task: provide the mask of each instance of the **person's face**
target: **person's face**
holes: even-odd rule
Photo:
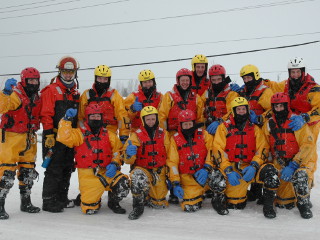
[[[240,106],[236,107],[236,114],[241,115],[245,115],[247,113],[247,109],[246,106]]]
[[[89,116],[89,120],[101,120],[101,114],[90,114]]]
[[[153,80],[148,80],[146,81],[142,81],[141,84],[142,82],[142,87],[146,88],[147,89],[151,88],[152,86],[153,88],[154,82]]]
[[[37,78],[31,78],[27,79],[27,82],[28,84],[37,85],[39,84],[39,79]]]
[[[274,106],[274,110],[277,112],[283,111],[285,108],[283,103],[280,103],[272,105]]]
[[[198,63],[196,64],[195,65],[195,71],[197,76],[203,76],[205,72],[206,66],[206,64],[202,63]]]
[[[181,128],[184,129],[188,129],[192,128],[194,124],[193,121],[189,121],[187,122],[182,122],[181,124]]]
[[[103,83],[107,83],[109,81],[109,77],[97,76],[96,79],[97,82]]]
[[[301,69],[290,69],[290,78],[295,79],[297,79],[301,77],[302,75]]]
[[[254,80],[252,76],[248,75],[242,77],[245,84],[246,83]]]
[[[190,77],[186,76],[181,76],[179,80],[179,84],[183,90],[189,89],[188,88],[190,85]]]
[[[153,127],[155,124],[157,119],[156,114],[150,114],[152,115],[148,115],[144,117],[145,124],[149,127]]]
[[[222,82],[223,80],[222,76],[221,75],[217,75],[215,76],[210,76],[211,83],[214,84],[218,84]]]
[[[64,80],[65,79],[66,81],[70,81],[73,80],[73,79],[75,75],[75,70],[69,70],[63,69],[65,70],[61,70],[61,74]]]

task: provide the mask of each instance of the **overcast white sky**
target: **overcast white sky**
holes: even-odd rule
[[[1,0],[0,15],[0,74],[19,73],[24,67],[33,66],[42,71],[54,71],[57,61],[64,55],[73,55],[80,63],[81,68],[91,68],[101,64],[112,66],[126,64],[185,58],[190,58],[197,54],[211,55],[296,44],[312,41],[320,40],[319,16],[320,0],[293,0],[289,1],[279,0],[204,0],[200,1],[188,0],[107,0],[55,0],[50,1],[40,0]],[[298,47],[220,57],[209,58],[209,64],[218,63],[224,65],[233,80],[241,84],[241,79],[238,74],[241,67],[247,64],[254,64],[260,69],[262,77],[276,80],[279,73],[281,79],[287,78],[286,66],[289,59],[296,56],[305,57],[310,72],[318,82],[320,71],[320,43]],[[164,92],[170,89],[175,81],[175,74],[182,67],[191,68],[191,60],[177,62],[120,68],[113,68],[112,83],[114,87],[117,80],[127,85],[129,79],[136,79],[141,69],[152,69],[155,73],[159,90]],[[93,70],[79,71],[80,91],[90,87],[93,81]],[[41,75],[43,80],[48,80],[53,77],[54,73]],[[106,25],[102,27],[83,28],[94,25]],[[137,21],[133,23],[115,24],[115,23]],[[290,36],[273,38],[273,36],[294,35]],[[151,21],[139,21],[148,19],[156,19]],[[0,77],[1,82],[8,77]],[[194,14],[187,17],[174,17]],[[39,31],[40,32],[31,34],[27,32]]]

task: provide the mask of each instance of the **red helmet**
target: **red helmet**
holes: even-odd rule
[[[90,104],[86,107],[85,111],[85,115],[87,118],[88,120],[88,116],[92,114],[101,114],[101,115],[103,114],[102,109],[100,106],[101,105],[95,104]]]
[[[195,121],[196,119],[195,113],[191,110],[189,109],[185,109],[187,110],[183,110],[179,113],[178,118],[178,120],[180,123],[183,122]]]
[[[226,75],[226,71],[224,67],[221,65],[214,65],[210,67],[209,72],[209,76],[224,75]]]
[[[191,81],[193,74],[192,76],[192,71],[190,71],[190,70],[186,68],[183,68],[179,70],[176,74],[176,81],[177,85],[180,85],[179,80],[181,76],[188,76],[190,77],[190,81]]]
[[[289,96],[285,93],[281,93],[283,92],[279,93],[275,93],[272,97],[271,100],[271,104],[286,103],[288,104],[288,109],[290,109],[289,103],[290,105],[290,100]]]
[[[75,71],[79,69],[79,64],[76,59],[70,56],[65,56],[61,58],[58,63],[56,67],[60,70],[75,70]]]
[[[40,75],[39,71],[35,68],[31,67],[27,67],[29,68],[26,68],[22,70],[20,75],[21,79],[22,86],[26,87],[26,79],[32,78],[36,78],[40,80]]]

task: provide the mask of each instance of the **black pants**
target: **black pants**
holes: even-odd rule
[[[53,149],[53,153],[51,162],[45,171],[45,175],[43,185],[42,199],[49,199],[56,200],[61,202],[65,202],[68,198],[68,193],[70,182],[71,175],[74,170],[74,152],[73,148],[69,148],[61,143],[57,141]]]

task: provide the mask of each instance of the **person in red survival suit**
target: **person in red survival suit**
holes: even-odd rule
[[[68,199],[68,193],[71,175],[74,170],[74,149],[68,147],[60,142],[56,142],[56,134],[59,122],[64,116],[67,109],[71,108],[78,109],[79,101],[79,94],[75,80],[77,79],[77,71],[79,68],[79,63],[72,57],[66,56],[61,58],[57,65],[59,71],[58,76],[52,79],[51,84],[44,88],[41,92],[41,98],[42,106],[40,114],[41,120],[43,127],[43,157],[45,158],[49,150],[53,152],[52,159],[49,165],[46,169],[43,185],[43,193],[42,191],[43,204],[42,208],[44,211],[55,212],[62,212],[64,208],[74,207],[74,202]],[[74,117],[72,124],[73,128],[77,126],[77,117]]]
[[[83,213],[90,215],[97,213],[101,206],[101,197],[105,191],[109,191],[108,196],[108,206],[114,213],[121,214],[125,214],[126,210],[121,207],[118,203],[129,194],[129,182],[128,177],[120,172],[121,161],[119,152],[122,148],[122,144],[117,135],[103,127],[104,125],[102,108],[98,104],[90,103],[85,110],[85,119],[80,124],[80,128],[72,128],[71,124],[72,118],[76,116],[77,110],[72,108],[67,110],[66,115],[60,122],[57,136],[57,140],[69,147],[75,149],[75,155],[76,167],[78,170],[79,186],[81,197],[81,208]]]
[[[21,71],[21,82],[17,83],[13,78],[6,80],[4,89],[0,94],[0,114],[2,114],[0,126],[1,130],[0,155],[0,219],[8,219],[9,215],[6,212],[4,206],[6,197],[14,182],[16,171],[18,169],[18,176],[21,201],[20,211],[31,213],[38,213],[41,209],[32,205],[30,197],[33,181],[39,176],[35,168],[35,164],[37,149],[37,136],[35,132],[39,129],[40,125],[39,115],[40,113],[40,101],[38,93],[40,84],[40,74],[38,70],[32,67],[29,67]]]

